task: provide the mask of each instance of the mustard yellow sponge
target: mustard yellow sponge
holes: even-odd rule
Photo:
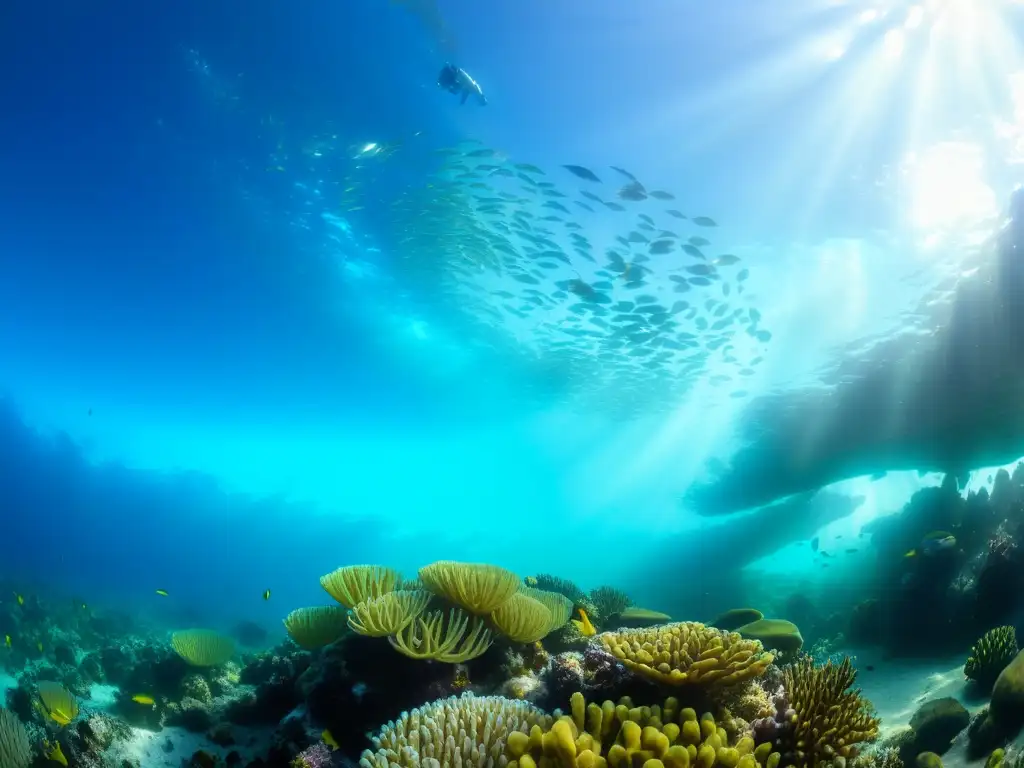
[[[755,640],[745,640],[739,634],[715,629],[696,622],[680,622],[649,628],[607,632],[599,636],[603,646],[632,671],[656,682],[677,686],[685,685],[726,686],[738,684],[762,675],[774,658],[772,654],[764,652],[761,643]]]
[[[675,698],[667,698],[663,706],[635,707],[627,696],[617,702],[588,703],[578,691],[570,699],[570,715],[563,715],[548,726],[541,723],[532,726],[529,733],[513,732],[506,739],[507,768],[636,768],[757,768],[779,763],[780,756],[772,751],[771,744],[756,745],[750,736],[745,735],[731,743],[725,728],[709,713],[698,718],[695,710],[681,707]]]
[[[506,742],[511,734],[523,736],[533,727],[549,728],[552,718],[530,703],[495,696],[479,697],[466,693],[461,696],[436,701],[402,714],[396,721],[388,722],[372,740],[373,749],[363,751],[360,760],[360,768],[468,768],[472,766],[504,766]]]
[[[869,702],[862,697],[859,689],[852,689],[856,674],[848,656],[837,666],[830,661],[825,666],[815,666],[811,659],[806,658],[786,667],[783,672],[783,686],[793,710],[792,728],[783,731],[783,736],[777,747],[784,755],[784,765],[800,768],[816,768],[839,757],[847,759],[857,756],[859,744],[877,739],[880,720],[876,718]]]

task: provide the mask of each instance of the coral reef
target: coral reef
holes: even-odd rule
[[[632,671],[655,681],[675,685],[693,684],[726,686],[744,682],[762,674],[774,658],[764,651],[759,641],[742,639],[738,634],[723,631],[695,622],[680,622],[648,629],[626,630],[601,634],[600,639],[605,649]]]
[[[478,697],[466,692],[462,696],[436,701],[402,714],[398,719],[385,725],[372,739],[373,749],[364,751],[360,759],[361,768],[416,768],[440,765],[444,768],[455,768],[464,764],[501,763],[506,750],[506,742],[511,734],[518,733],[524,736],[535,726],[544,727],[550,724],[551,717],[527,702],[510,700],[500,697]]]

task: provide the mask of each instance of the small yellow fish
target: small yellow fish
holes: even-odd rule
[[[269,600],[269,599],[271,595],[271,591],[268,589],[264,591],[262,596],[264,600]]]
[[[6,647],[10,648],[12,647],[12,643],[11,636],[8,634],[9,635],[5,635],[5,643]]]
[[[44,649],[43,645],[41,641],[37,642],[37,648],[40,653],[42,653]]]
[[[44,749],[45,755],[49,760],[57,762],[64,766],[68,766],[68,762],[59,743],[55,743],[51,745],[48,741],[44,741]]]
[[[19,606],[23,606],[24,604],[24,598],[21,594],[15,593],[15,595],[17,602]]]
[[[333,736],[330,731],[325,729],[322,733],[322,738],[325,743],[330,747],[332,751],[339,749],[339,745],[338,744]]]
[[[155,593],[160,596],[168,596],[168,592],[166,590],[162,589],[156,589]]]
[[[586,612],[583,608],[579,608],[580,620],[573,620],[573,623],[577,628],[582,636],[588,637],[596,634],[596,630],[594,626],[591,622]]]
[[[141,705],[150,706],[155,705],[155,701],[153,697],[145,694],[135,694],[131,699],[132,701]]]

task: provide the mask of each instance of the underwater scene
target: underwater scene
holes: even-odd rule
[[[1009,0],[792,0],[788,3],[580,0],[301,0],[49,3],[6,0],[0,137],[0,768],[1024,768],[1024,471],[1024,158],[1024,2]]]

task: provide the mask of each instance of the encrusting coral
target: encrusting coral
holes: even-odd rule
[[[1003,670],[1014,658],[1019,651],[1014,626],[1001,626],[988,631],[978,640],[964,666],[964,673],[967,678],[986,688],[990,688]]]
[[[725,632],[696,622],[679,622],[646,629],[626,630],[599,635],[604,648],[632,671],[656,682],[677,686],[691,684],[725,686],[741,683],[760,676],[774,660],[772,654],[764,652],[761,643],[755,640],[745,640],[736,633]]]
[[[680,709],[678,699],[669,697],[662,706],[634,707],[627,696],[616,704],[608,699],[602,704],[588,703],[578,691],[570,698],[571,714],[562,716],[546,727],[542,724],[533,725],[529,734],[521,732],[510,733],[507,738],[508,768],[630,768],[635,765],[650,768],[756,768],[760,765],[776,767],[780,756],[773,753],[770,744],[755,745],[753,738],[746,734],[731,744],[727,731],[708,713],[699,718],[692,708]]]
[[[458,698],[452,697],[436,701],[402,714],[397,721],[388,722],[372,740],[373,749],[362,752],[360,763],[361,768],[466,768],[470,766],[493,766],[500,768],[506,765],[506,741],[512,733],[526,734],[532,727],[547,728],[553,719],[532,704],[493,696],[477,697],[468,692]]]
[[[805,658],[785,668],[783,672],[783,686],[788,702],[788,708],[776,747],[782,754],[781,765],[801,768],[816,768],[839,757],[847,759],[857,756],[859,744],[877,739],[880,720],[875,717],[870,705],[861,695],[860,690],[851,688],[857,676],[848,656],[838,665],[829,662],[823,666],[815,666],[810,658]]]

